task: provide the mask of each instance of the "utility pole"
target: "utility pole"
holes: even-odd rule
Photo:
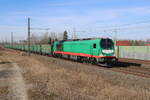
[[[114,41],[115,39],[115,46],[117,43],[117,29],[114,30],[115,34]]]
[[[76,39],[77,38],[76,33],[76,28],[73,29],[73,34],[72,39]]]
[[[30,57],[31,53],[30,47],[31,45],[31,40],[30,36],[31,30],[46,30],[48,34],[48,30],[49,32],[50,28],[31,28],[30,23],[30,18],[28,18],[28,54]]]
[[[28,18],[28,55],[30,56],[31,55],[30,48],[30,18]]]
[[[13,49],[13,32],[11,32],[11,46]]]
[[[119,51],[119,46],[117,46],[117,29],[114,29],[115,35],[114,39],[115,41],[115,47],[117,56],[119,59],[120,54],[119,56],[120,49]]]

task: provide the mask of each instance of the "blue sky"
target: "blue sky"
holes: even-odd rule
[[[74,27],[78,32],[77,31],[77,35],[82,38],[87,37],[98,37],[103,36],[110,37],[114,37],[115,35],[114,29],[117,29],[117,38],[126,39],[145,39],[150,38],[150,26],[150,22],[148,23],[139,24],[135,25],[131,25],[130,27],[138,27],[134,29],[128,29],[128,27],[118,28],[118,26],[126,24],[132,24],[145,21],[150,21],[150,1],[148,0],[0,0],[0,37],[3,39],[9,39],[10,35],[10,32],[14,32],[16,39],[22,39],[26,38],[27,30],[27,18],[30,17],[32,23],[32,27],[47,27],[52,29],[49,31],[58,32],[56,33],[62,32],[65,30],[67,30],[71,36]],[[113,29],[112,26],[116,26]],[[80,32],[83,31],[85,32]],[[39,34],[41,33],[36,33]]]

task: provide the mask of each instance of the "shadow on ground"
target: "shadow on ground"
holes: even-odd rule
[[[129,67],[133,66],[140,67],[142,66],[142,64],[136,63],[124,62],[120,62],[120,61],[116,63],[111,65],[110,67]]]
[[[6,62],[0,62],[0,64],[7,64],[12,63],[8,61],[4,61]]]

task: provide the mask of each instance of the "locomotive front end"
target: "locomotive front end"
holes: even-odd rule
[[[105,39],[101,39],[100,44],[101,49],[100,56],[101,56],[103,57],[99,59],[99,62],[109,63],[110,62],[116,62],[117,60],[117,58],[115,54],[115,47],[114,43],[112,39],[107,38]]]

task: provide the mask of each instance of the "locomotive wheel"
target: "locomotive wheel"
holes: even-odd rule
[[[77,56],[77,61],[82,63],[83,61],[83,57]]]
[[[95,58],[89,58],[89,62],[93,64],[97,64],[97,62]]]

